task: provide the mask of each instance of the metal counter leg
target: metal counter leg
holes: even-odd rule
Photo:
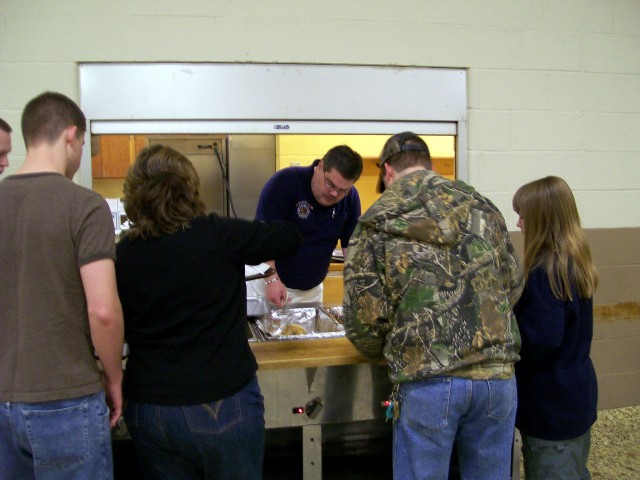
[[[303,480],[322,480],[322,425],[306,425],[302,426],[303,458]]]
[[[520,459],[522,444],[521,436],[519,430],[515,428],[514,437],[513,447],[512,454],[512,469],[511,480],[520,480]]]

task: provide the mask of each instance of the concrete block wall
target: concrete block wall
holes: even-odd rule
[[[586,230],[594,262],[598,271],[599,285],[594,298],[594,331],[591,356],[598,377],[599,389],[598,408],[603,409],[640,405],[640,252],[637,247],[637,240],[640,236],[640,228],[607,228]],[[524,236],[520,233],[513,232],[511,236],[518,255],[522,258],[524,250]]]
[[[605,409],[640,405],[640,321],[627,318],[610,319],[603,315],[597,315],[594,327],[594,334],[591,352],[591,357],[597,374],[599,395],[598,400],[598,409]]]
[[[241,2],[190,0],[183,2],[152,0],[97,2],[89,0],[3,0],[0,10],[0,115],[17,127],[10,173],[25,155],[19,132],[20,112],[26,101],[42,91],[52,88],[79,99],[78,62],[257,62],[355,64],[468,68],[468,152],[469,181],[498,204],[512,227],[516,219],[510,208],[511,195],[520,184],[551,173],[564,176],[575,191],[586,228],[640,227],[640,223],[640,199],[640,4],[635,0],[462,0],[447,2],[424,0],[349,2],[330,0],[323,2],[299,2],[292,0],[253,0]]]

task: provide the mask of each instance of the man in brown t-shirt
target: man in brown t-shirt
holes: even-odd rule
[[[122,404],[121,384],[122,372],[123,318],[115,280],[115,243],[110,211],[105,201],[98,194],[76,184],[71,179],[79,168],[86,127],[85,115],[72,100],[58,93],[46,92],[30,101],[23,112],[22,129],[27,151],[24,163],[17,172],[0,182],[0,270],[4,279],[0,295],[0,461],[6,478],[109,478],[113,476],[110,430],[121,414]],[[93,350],[100,358],[103,370],[98,369]]]

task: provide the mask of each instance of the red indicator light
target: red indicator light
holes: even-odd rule
[[[381,406],[385,407],[389,407],[391,405],[391,401],[387,400],[381,402]]]
[[[292,410],[292,414],[303,414],[305,413],[304,408],[305,407],[293,407]]]

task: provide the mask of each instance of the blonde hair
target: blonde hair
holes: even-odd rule
[[[539,265],[543,266],[548,276],[552,291],[555,297],[562,300],[573,300],[572,287],[573,284],[580,298],[592,298],[598,284],[597,272],[592,260],[589,244],[581,227],[579,215],[573,194],[567,183],[559,177],[549,176],[524,185],[518,189],[513,198],[513,208],[524,220],[524,273],[527,278],[530,270]]]
[[[194,217],[205,215],[205,206],[199,195],[200,179],[192,163],[184,155],[169,147],[158,145],[141,150],[126,176],[123,186],[125,210],[132,225],[126,235],[132,239],[139,237],[158,237],[162,232],[170,234],[188,227]]]

